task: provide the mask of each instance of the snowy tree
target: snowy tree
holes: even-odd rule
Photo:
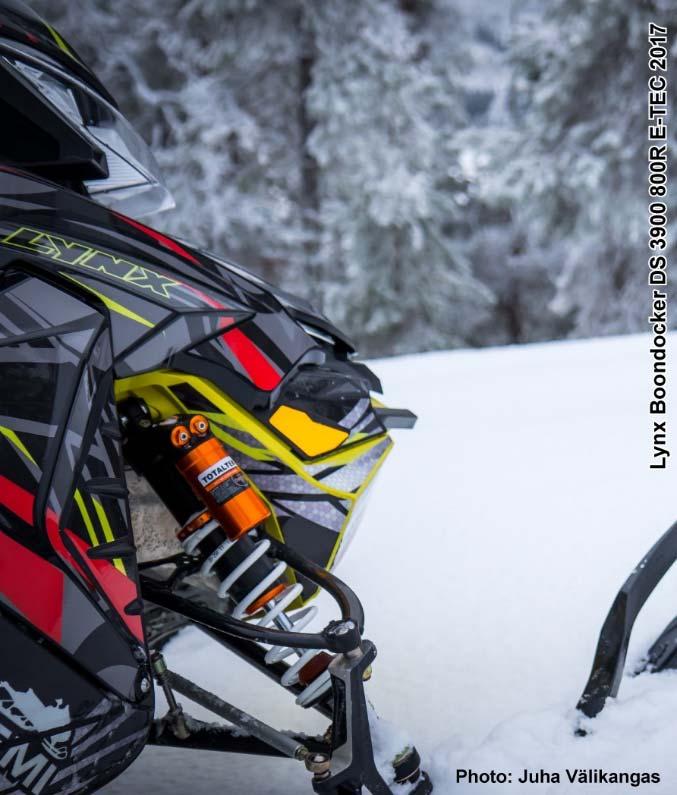
[[[307,102],[315,123],[308,148],[319,164],[320,205],[324,275],[321,279],[329,314],[367,341],[371,350],[382,350],[386,344],[394,351],[450,346],[465,340],[460,308],[489,303],[492,293],[474,278],[464,252],[464,186],[453,177],[453,154],[448,151],[445,138],[461,123],[458,92],[447,75],[435,70],[425,57],[424,40],[411,29],[411,15],[387,0],[350,0],[346,2],[309,4],[307,11],[317,53]]]
[[[528,15],[520,20],[513,48],[515,67],[512,108],[519,127],[507,134],[491,152],[489,189],[510,207],[515,223],[525,230],[529,251],[547,250],[560,256],[554,275],[559,291],[554,306],[561,315],[573,314],[577,336],[645,330],[649,296],[646,289],[647,165],[646,155],[647,23],[654,18],[674,32],[677,25],[677,8],[669,2],[619,3],[614,0],[552,0],[535,15]],[[669,102],[674,108],[675,86],[672,80]]]
[[[434,5],[424,22],[422,32],[429,44],[431,60],[443,66],[448,60],[448,42],[454,39],[450,26],[461,29],[468,45],[460,50],[461,62],[452,74],[462,94],[467,117],[465,125],[446,138],[446,147],[451,152],[455,178],[466,185],[465,223],[471,226],[467,250],[475,277],[492,290],[496,299],[489,310],[465,313],[466,343],[477,346],[527,342],[566,336],[571,327],[571,313],[556,313],[551,306],[556,293],[555,278],[559,261],[558,254],[546,245],[536,245],[530,239],[520,212],[516,209],[513,196],[506,188],[504,173],[509,168],[515,139],[515,120],[510,103],[512,66],[510,60],[510,39],[515,17],[524,4],[499,0],[485,0],[480,6],[473,0],[457,0],[457,14],[441,14]]]

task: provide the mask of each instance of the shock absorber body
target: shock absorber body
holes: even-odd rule
[[[208,420],[200,415],[172,418],[125,442],[127,457],[165,502],[180,524],[177,537],[186,552],[202,559],[201,574],[207,577],[214,575],[219,581],[218,596],[231,601],[233,616],[240,619],[252,618],[262,625],[274,624],[284,630],[301,631],[317,613],[317,608],[312,605],[292,614],[287,611],[302,592],[302,585],[287,582],[285,562],[275,562],[268,554],[270,544],[261,525],[270,517],[270,511],[221,442],[212,432]],[[273,664],[293,655],[297,657],[282,678],[282,685],[287,686],[300,682],[306,687],[297,698],[297,703],[309,707],[330,688],[330,678],[326,669],[332,658],[324,652],[295,650],[287,647],[273,647],[266,653],[266,662]]]
[[[201,571],[204,576],[215,574],[221,582],[218,594],[223,598],[229,595],[236,604],[233,614],[239,618],[253,614],[282,592],[286,587],[274,565],[265,554],[269,546],[265,539],[255,541],[249,533],[257,529],[270,515],[269,509],[252,487],[236,463],[211,431],[207,420],[198,414],[185,422],[178,418],[170,433],[171,443],[176,452],[176,468],[191,488],[203,508],[185,522],[178,532],[178,539],[190,554],[200,553],[204,561]]]
[[[211,432],[208,421],[200,415],[194,415],[186,425],[177,421],[171,432],[171,442],[180,455],[175,465],[213,517],[222,527],[229,539],[235,541],[270,517],[270,511],[248,482],[240,469],[221,443]]]

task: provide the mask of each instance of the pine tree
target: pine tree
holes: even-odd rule
[[[463,226],[464,186],[453,177],[454,154],[447,148],[447,138],[460,122],[458,93],[448,75],[438,72],[426,57],[425,42],[412,28],[412,14],[387,0],[349,0],[345,2],[309,4],[305,7],[317,52],[307,101],[315,124],[308,146],[319,166],[322,261],[326,270],[317,282],[324,285],[324,302],[329,314],[363,340],[371,351],[400,351],[450,346],[465,340],[459,308],[489,303],[491,292],[474,279],[463,249],[467,232]]]
[[[575,334],[582,336],[646,329],[647,299],[646,279],[647,235],[646,150],[647,30],[650,19],[676,30],[677,8],[668,2],[620,3],[610,0],[551,0],[544,12],[522,19],[514,45],[515,75],[512,110],[519,126],[494,156],[502,162],[494,188],[510,205],[516,222],[527,232],[529,250],[549,252],[551,261],[559,261],[554,274],[559,292],[554,305],[562,315],[569,313],[574,317]],[[671,80],[669,102],[673,108],[677,86]],[[673,145],[676,131],[673,124],[671,131]]]
[[[556,290],[555,282],[557,255],[547,247],[531,244],[520,213],[515,211],[515,198],[504,178],[505,171],[510,169],[516,122],[509,103],[512,66],[510,60],[510,38],[517,8],[522,9],[524,4],[495,0],[485,0],[479,5],[472,0],[428,1],[428,10],[421,21],[421,35],[425,37],[430,53],[429,58],[439,72],[446,73],[461,94],[466,113],[465,121],[446,137],[446,148],[451,153],[455,178],[465,184],[463,217],[471,231],[468,236],[467,255],[472,264],[474,276],[493,291],[494,301],[491,306],[477,307],[465,304],[458,313],[464,319],[465,343],[476,346],[523,343],[566,336],[571,327],[570,314],[557,314],[551,306]],[[468,42],[465,47],[456,47],[459,31]],[[456,50],[458,64],[449,59]]]

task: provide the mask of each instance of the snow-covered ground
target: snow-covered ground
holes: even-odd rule
[[[365,520],[338,572],[362,597],[367,617],[366,633],[380,649],[368,694],[383,717],[407,730],[424,756],[438,793],[541,792],[607,793],[643,791],[674,793],[677,787],[677,674],[625,678],[618,698],[592,726],[592,734],[585,739],[573,737],[574,706],[587,677],[598,633],[615,592],[648,548],[677,517],[675,462],[665,471],[649,471],[650,446],[648,338],[637,336],[594,341],[535,345],[470,352],[434,353],[376,362],[388,405],[410,407],[420,416],[416,430],[397,432],[397,445],[381,475]],[[150,795],[185,790],[197,795],[219,792],[270,795],[311,792],[305,770],[296,762],[148,748],[126,774],[105,789],[112,795]],[[194,630],[187,630],[167,650],[170,665],[278,726],[324,730],[326,720],[295,708],[290,697]],[[638,621],[628,660],[631,666],[677,610],[677,572],[670,572]],[[660,773],[662,784],[639,787],[568,784],[567,767]],[[513,772],[513,785],[455,784],[457,768]],[[564,782],[548,786],[516,784],[524,768],[558,772]],[[334,613],[323,600],[324,618]]]

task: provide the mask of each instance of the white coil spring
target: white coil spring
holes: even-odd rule
[[[264,627],[274,623],[283,630],[300,632],[311,622],[318,612],[317,606],[309,606],[289,615],[286,611],[302,592],[302,585],[298,584],[290,585],[270,603],[272,607],[257,621],[257,625]],[[281,684],[287,688],[299,682],[299,671],[319,652],[315,650],[300,651],[290,647],[274,646],[265,654],[265,662],[270,665],[281,661],[295,653],[299,657],[288,669],[282,677]],[[227,598],[232,587],[270,548],[270,540],[264,539],[257,542],[253,550],[221,583],[218,589],[218,596],[223,599]],[[285,574],[288,565],[280,561],[270,573],[235,605],[232,614],[234,618],[241,619],[246,616],[248,608],[277,580]],[[330,675],[326,670],[304,689],[296,698],[296,703],[303,706],[330,687]],[[202,576],[207,577],[211,575],[216,564],[240,539],[233,541],[226,539],[204,561],[199,571]],[[193,554],[204,539],[220,526],[215,520],[211,520],[182,543],[187,554]]]

